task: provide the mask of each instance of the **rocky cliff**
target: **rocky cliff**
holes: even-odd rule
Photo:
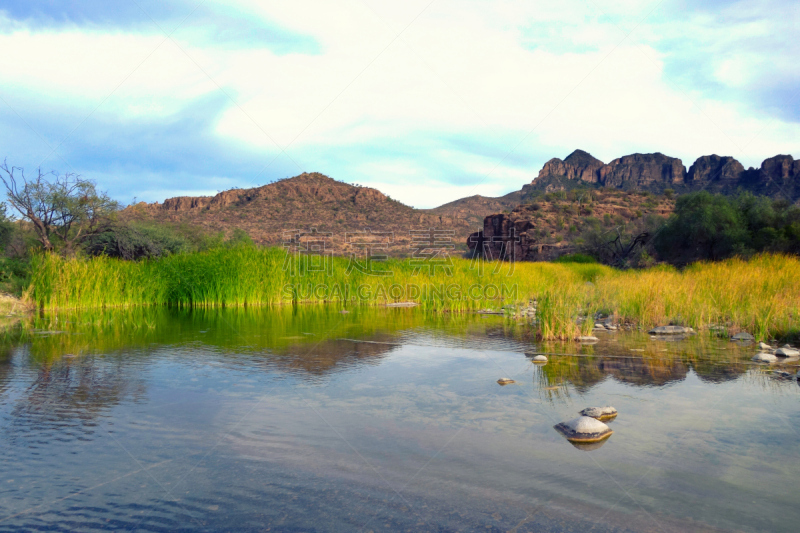
[[[779,155],[765,160],[759,169],[747,169],[733,157],[713,155],[702,156],[695,161],[687,171],[681,160],[659,153],[625,155],[606,164],[581,150],[577,150],[563,161],[556,158],[545,163],[537,178],[523,188],[523,198],[529,198],[545,192],[561,191],[590,186],[660,193],[667,189],[680,193],[702,190],[732,194],[739,190],[747,190],[754,193],[784,198],[792,202],[800,200],[800,160],[794,160],[791,155]]]
[[[633,154],[616,159],[599,169],[599,183],[605,187],[612,187],[629,190],[654,190],[666,188],[679,188],[685,184],[686,170],[680,159],[666,156],[660,153],[653,154]]]

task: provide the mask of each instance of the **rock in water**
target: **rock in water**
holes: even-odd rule
[[[582,343],[590,343],[597,342],[599,339],[597,337],[591,336],[578,336],[577,340]]]
[[[588,443],[601,441],[612,434],[612,430],[605,424],[594,418],[582,416],[575,419],[557,424],[554,428],[565,436],[570,442],[581,442]]]
[[[734,341],[753,342],[755,339],[753,335],[747,332],[739,332],[732,336],[730,340]]]
[[[759,342],[758,345],[757,345],[760,350],[764,351],[768,350],[772,350],[773,348],[769,345],[763,342]]]
[[[497,380],[497,383],[501,385],[505,385],[515,383],[515,381],[511,379],[507,378],[501,378]]]
[[[693,329],[689,327],[670,325],[666,326],[659,326],[647,332],[651,335],[674,335],[693,334],[695,333]]]
[[[615,408],[610,406],[604,407],[594,407],[586,408],[579,413],[584,416],[593,418],[601,421],[608,420],[612,419],[616,417],[618,413]]]
[[[752,359],[754,361],[764,363],[773,363],[777,361],[777,357],[774,354],[763,352],[755,355]]]
[[[800,351],[796,350],[797,349],[783,347],[776,350],[775,355],[783,357],[793,357],[800,356]]]
[[[548,360],[546,356],[539,354],[541,355],[537,355],[532,358],[532,361],[536,363],[546,363]]]
[[[590,451],[598,449],[604,445],[609,439],[605,438],[599,441],[587,443],[585,442],[569,441],[572,446],[577,449],[583,451]]]

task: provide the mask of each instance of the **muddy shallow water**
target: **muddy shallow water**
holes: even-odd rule
[[[428,315],[416,309],[356,309],[345,315],[326,307],[198,311],[156,309],[44,316],[7,333],[0,345],[0,530],[249,531],[796,531],[800,516],[796,486],[800,468],[800,388],[796,379],[777,378],[774,367],[796,374],[797,366],[766,367],[749,362],[756,349],[702,336],[675,342],[655,341],[646,335],[607,333],[592,347],[534,343],[525,327],[497,315]],[[575,417],[584,407],[612,405],[619,410],[610,439],[589,448],[572,446],[552,426]],[[547,365],[535,366],[524,352],[550,353]],[[517,383],[498,386],[503,376]]]

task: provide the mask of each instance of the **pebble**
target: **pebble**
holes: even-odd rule
[[[507,378],[501,378],[497,380],[497,383],[501,385],[505,385],[515,383],[515,381],[511,379]]]

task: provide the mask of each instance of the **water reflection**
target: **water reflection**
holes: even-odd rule
[[[271,309],[186,310],[159,308],[68,313],[32,318],[0,338],[0,436],[6,454],[0,470],[0,529],[136,529],[183,528],[187,530],[498,530],[654,530],[652,518],[676,531],[697,528],[790,530],[797,520],[792,491],[800,463],[796,445],[800,391],[793,382],[796,362],[767,367],[751,364],[752,348],[698,336],[678,342],[651,341],[648,335],[609,334],[594,346],[536,344],[528,327],[498,316],[427,314],[415,309],[354,309],[344,316],[334,308],[308,306]],[[620,410],[612,438],[594,444],[569,443],[553,431],[553,423],[573,418],[586,406],[611,404]],[[548,353],[546,365],[532,365],[524,353]],[[498,387],[498,377],[514,378],[515,386]]]
[[[75,371],[68,359],[79,360],[93,354],[107,354],[136,350],[139,357],[148,357],[149,346],[190,347],[197,344],[235,359],[247,354],[258,359],[266,370],[290,373],[314,381],[332,373],[379,362],[403,345],[420,345],[479,350],[483,349],[548,354],[549,360],[534,376],[543,392],[558,393],[567,383],[582,394],[608,379],[635,386],[664,386],[685,380],[691,370],[706,383],[722,383],[738,379],[751,368],[752,347],[697,335],[679,342],[652,341],[648,335],[620,334],[608,335],[592,346],[554,343],[534,344],[530,328],[501,317],[471,314],[453,315],[429,314],[413,309],[364,308],[343,315],[333,306],[287,306],[278,308],[193,309],[143,308],[65,313],[34,317],[1,334],[0,348],[0,394],[5,386],[2,374],[9,371],[10,354],[19,346],[25,346],[27,363],[42,373],[37,383],[57,383],[70,389],[77,380],[92,384],[91,374],[97,372],[90,363]],[[797,360],[774,367],[796,372]],[[127,362],[120,360],[118,368],[101,372],[120,372]],[[99,383],[112,381],[109,377],[98,376]],[[92,394],[105,395],[100,389]]]
[[[107,415],[109,410],[125,400],[136,402],[144,397],[147,388],[142,377],[131,364],[117,358],[100,360],[90,357],[78,361],[71,357],[59,360],[41,362],[28,378],[30,382],[15,399],[10,415],[12,422],[8,435],[12,444],[18,444],[17,440],[29,434],[63,432],[59,437],[71,437],[84,438],[92,434],[99,418]],[[14,356],[15,359],[30,359],[23,346]]]
[[[697,337],[686,339],[682,343],[653,342],[646,336],[616,334],[612,340],[592,346],[577,347],[561,344],[550,344],[539,347],[542,353],[552,350],[548,363],[537,376],[542,389],[549,390],[568,382],[574,385],[577,391],[586,392],[596,385],[610,378],[620,383],[638,386],[664,386],[685,380],[691,371],[703,381],[710,383],[721,383],[736,380],[755,366],[750,363],[752,347],[740,346],[720,340]]]

